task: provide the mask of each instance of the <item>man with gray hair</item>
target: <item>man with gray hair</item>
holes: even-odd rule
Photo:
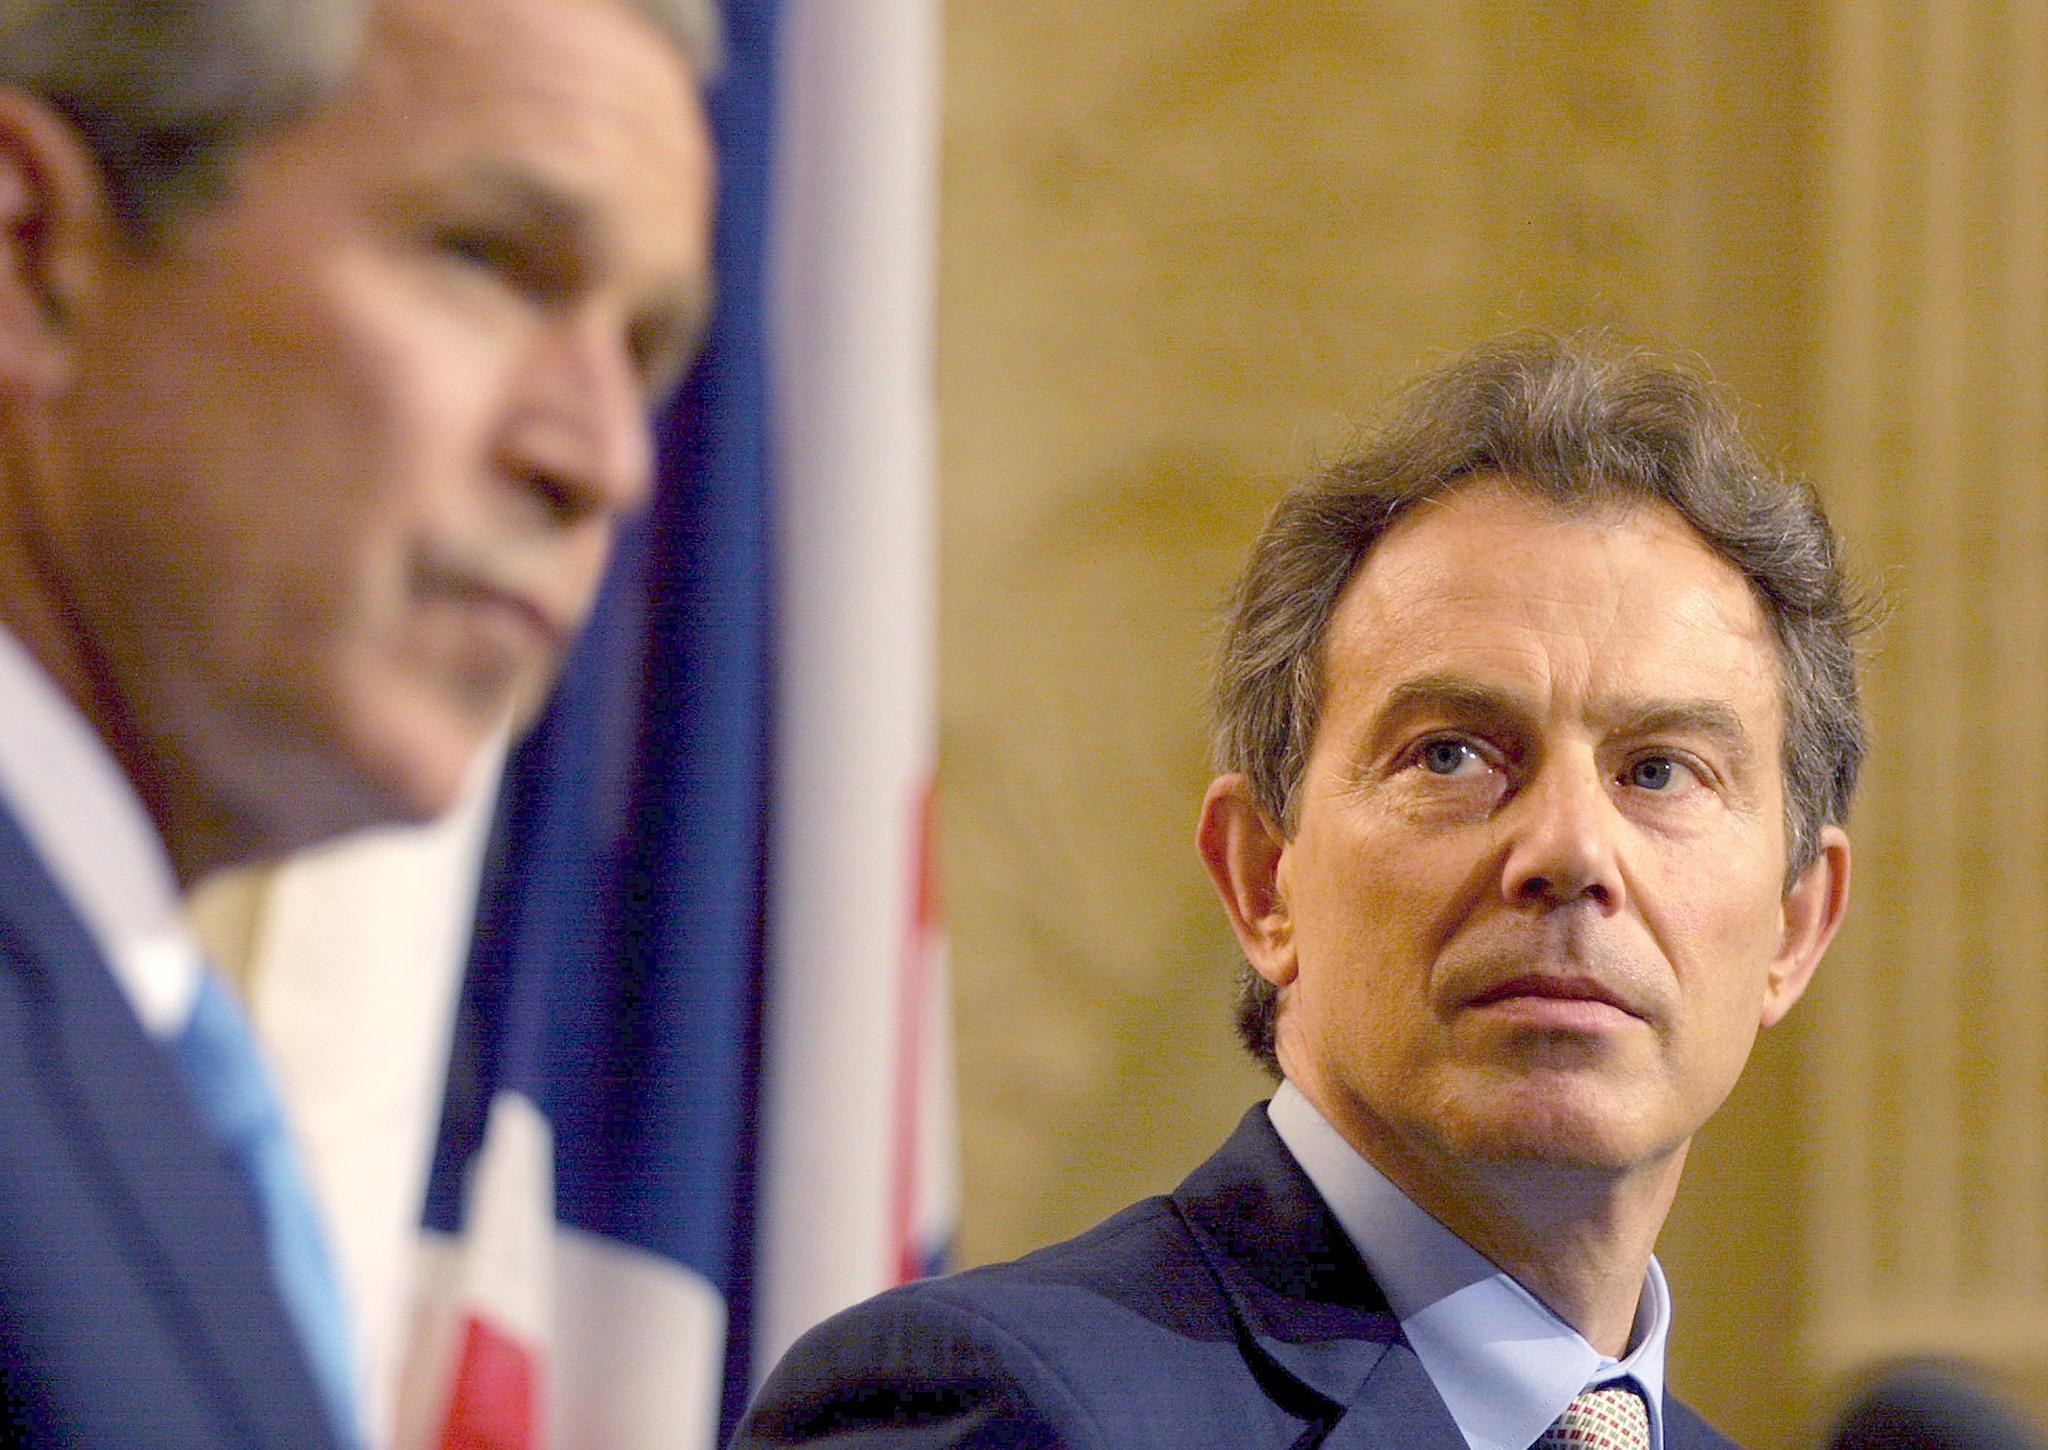
[[[182,925],[179,894],[208,873],[379,825],[428,819],[448,808],[483,743],[547,684],[591,603],[615,528],[651,487],[650,405],[688,363],[708,309],[711,152],[698,90],[717,40],[708,0],[0,0],[0,1443],[115,1446],[343,1446],[362,1442],[343,1307],[277,1105],[240,1013]]]
[[[1844,820],[1863,751],[1852,642],[1859,620],[1818,501],[1756,456],[1715,391],[1683,369],[1591,342],[1532,338],[1481,348],[1421,380],[1362,451],[1286,493],[1259,538],[1233,599],[1215,690],[1217,766],[1196,832],[1199,849],[1247,962],[1240,1032],[1281,1085],[1179,1189],[1023,1260],[902,1288],[827,1322],[790,1351],[749,1413],[739,1445],[1328,1447],[1713,1449],[1729,1443],[1663,1387],[1670,1298],[1653,1254],[1692,1137],[1733,1087],[1755,1038],[1798,1000],[1843,916],[1850,867]]]

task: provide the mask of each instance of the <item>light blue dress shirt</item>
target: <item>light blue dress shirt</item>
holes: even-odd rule
[[[1382,1289],[1406,1336],[1472,1450],[1527,1450],[1583,1389],[1620,1380],[1631,1381],[1647,1402],[1653,1450],[1663,1448],[1662,1404],[1665,1350],[1670,1318],[1668,1286],[1654,1257],[1649,1266],[1626,1356],[1618,1361],[1599,1352],[1528,1290],[1409,1199],[1350,1145],[1291,1083],[1283,1083],[1267,1109],[1274,1128],[1334,1214]]]
[[[255,1196],[281,1298],[301,1338],[343,1444],[361,1444],[347,1318],[318,1217],[268,1075],[240,1007],[209,966],[188,924],[168,854],[135,790],[90,724],[8,630],[0,630],[0,793],[43,863],[106,957],[107,965],[147,1033],[163,1045],[196,1088],[194,1105]]]

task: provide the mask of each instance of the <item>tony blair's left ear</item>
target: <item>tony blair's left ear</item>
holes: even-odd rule
[[[1255,798],[1250,780],[1240,773],[1216,778],[1207,792],[1197,830],[1197,846],[1235,934],[1251,966],[1277,989],[1292,983],[1297,969],[1292,924],[1283,882],[1286,842],[1278,826],[1268,819]]]
[[[1783,936],[1768,978],[1762,1021],[1764,1027],[1773,1026],[1799,1000],[1840,925],[1847,907],[1851,869],[1850,842],[1844,830],[1831,826],[1822,830],[1818,854],[1787,891],[1783,905]]]
[[[61,387],[69,374],[72,314],[80,298],[88,291],[97,253],[111,232],[101,171],[74,127],[41,100],[18,90],[0,88],[0,393],[44,395]]]

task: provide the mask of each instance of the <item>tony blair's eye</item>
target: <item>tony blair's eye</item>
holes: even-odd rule
[[[1418,762],[1430,773],[1441,776],[1456,776],[1471,765],[1484,765],[1482,759],[1470,745],[1456,739],[1440,738],[1425,742],[1418,753]]]
[[[1690,772],[1682,763],[1667,757],[1647,757],[1632,763],[1625,775],[1626,782],[1634,788],[1654,792],[1668,791],[1681,783]]]
[[[1391,798],[1432,819],[1460,818],[1490,810],[1514,789],[1514,755],[1492,741],[1458,732],[1421,735],[1405,744],[1392,761],[1386,780],[1394,794]]]

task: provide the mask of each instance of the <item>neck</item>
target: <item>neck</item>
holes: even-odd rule
[[[116,682],[116,673],[90,631],[87,613],[62,585],[62,574],[37,544],[38,535],[10,509],[0,519],[0,626],[8,630],[97,733],[132,786],[165,845],[179,888],[188,890],[202,875],[247,853],[238,850],[231,817],[189,791],[193,773],[177,768],[143,729]]]
[[[1656,1166],[1617,1174],[1607,1170],[1539,1162],[1476,1163],[1465,1167],[1458,1182],[1381,1170],[1423,1207],[1524,1286],[1601,1353],[1620,1359],[1628,1350],[1655,1241],[1672,1204],[1684,1155],[1683,1147]]]
[[[1378,1125],[1365,1125],[1333,1113],[1308,1085],[1301,1086],[1327,1120],[1377,1169],[1414,1202],[1527,1289],[1600,1352],[1616,1359],[1627,1353],[1655,1241],[1673,1203],[1685,1156],[1686,1144],[1651,1161],[1620,1167],[1524,1157],[1494,1158],[1433,1150]]]

